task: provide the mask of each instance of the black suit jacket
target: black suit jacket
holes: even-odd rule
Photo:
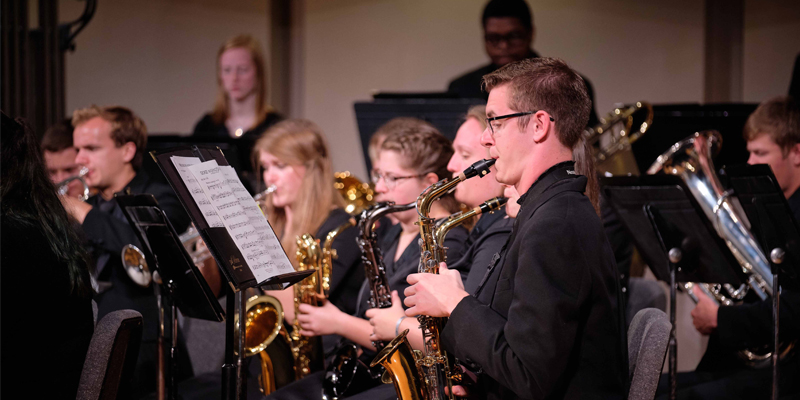
[[[574,162],[565,162],[554,166],[542,175],[519,201],[522,206],[510,238],[501,255],[493,264],[474,296],[465,297],[453,311],[442,335],[443,347],[479,373],[479,385],[474,389],[482,399],[623,398],[627,391],[627,348],[621,297],[613,254],[603,231],[602,224],[589,201],[583,194],[587,179],[574,173]]]

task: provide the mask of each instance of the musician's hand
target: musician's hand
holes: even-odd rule
[[[404,303],[409,308],[404,312],[408,316],[425,315],[435,317],[449,317],[451,312],[463,298],[469,295],[464,289],[459,271],[448,269],[445,263],[440,263],[439,274],[418,273],[409,275],[407,280],[410,285],[404,292],[406,296]]]
[[[467,397],[468,393],[465,387],[459,385],[455,385],[451,388],[453,388],[453,394],[458,397]],[[449,391],[447,387],[445,387],[445,393],[449,395]]]
[[[384,309],[377,308],[373,308],[366,311],[366,316],[373,328],[373,332],[369,339],[375,341],[379,340],[386,341],[390,341],[396,337],[395,330],[397,321],[406,315],[397,291],[392,291],[392,306]]]
[[[67,212],[81,224],[84,222],[86,216],[92,208],[92,206],[81,200],[77,198],[66,196],[59,196],[62,204]]]
[[[696,293],[698,300],[697,306],[691,311],[691,314],[695,328],[702,334],[707,335],[711,334],[717,328],[717,318],[718,306],[702,292],[698,291]]]
[[[307,304],[300,304],[299,309],[300,313],[297,317],[301,327],[300,334],[307,336],[319,336],[338,333],[338,323],[343,319],[339,317],[344,313],[329,301],[324,301],[321,306],[317,307]]]

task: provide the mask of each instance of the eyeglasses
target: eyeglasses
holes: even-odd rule
[[[492,123],[495,121],[529,115],[534,114],[539,111],[531,111],[515,113],[499,116],[487,118],[485,120],[488,127],[492,136],[495,134],[495,130],[500,128],[494,125],[497,125]],[[550,115],[549,120],[555,122],[554,118]]]
[[[380,180],[383,179],[387,189],[394,189],[397,185],[399,181],[407,179],[418,178],[423,176],[426,174],[420,174],[408,176],[401,176],[399,177],[386,174],[382,174],[377,171],[372,171],[371,176],[371,180],[373,184],[377,185]]]
[[[515,47],[526,44],[524,43],[528,37],[527,33],[517,32],[513,32],[505,35],[489,33],[485,34],[485,41],[494,47],[500,47],[501,43],[506,43],[510,47]]]

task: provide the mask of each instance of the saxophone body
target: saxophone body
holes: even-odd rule
[[[302,271],[316,268],[316,272],[293,286],[295,294],[294,298],[295,316],[299,315],[299,304],[309,304],[319,306],[320,297],[323,293],[323,280],[330,279],[329,274],[326,278],[322,266],[323,253],[318,239],[307,233],[297,237],[297,250],[296,254],[298,263],[297,270]],[[301,379],[312,372],[322,369],[323,363],[321,337],[308,337],[300,334],[299,320],[295,318],[290,336],[291,348],[295,364],[294,367],[296,379]]]
[[[430,400],[445,398],[444,386],[448,388],[449,398],[454,399],[452,392],[453,382],[461,381],[461,376],[451,368],[453,364],[445,351],[441,348],[440,335],[447,318],[418,316],[423,337],[424,349],[421,355],[407,350],[411,348],[405,332],[396,338],[377,355],[372,365],[382,364],[392,378],[400,400],[412,400],[423,399]],[[495,160],[491,159],[477,162],[452,179],[444,179],[428,187],[417,199],[417,210],[419,217],[420,237],[419,241],[421,253],[418,273],[439,273],[439,263],[446,261],[446,247],[444,247],[444,237],[448,231],[482,211],[482,207],[452,216],[437,227],[435,219],[430,217],[430,210],[434,202],[452,190],[458,184],[471,177],[487,175]],[[501,201],[494,199],[489,201],[499,207]]]

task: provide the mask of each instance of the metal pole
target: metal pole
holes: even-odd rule
[[[779,369],[778,365],[779,359],[779,307],[780,301],[779,272],[778,265],[783,262],[785,255],[785,251],[780,248],[774,248],[770,253],[770,259],[772,262],[773,284],[773,319],[774,323],[773,328],[773,351],[771,359],[772,363],[772,399],[777,400],[779,396],[779,389],[778,385],[779,379]]]
[[[677,284],[676,279],[677,263],[679,263],[682,257],[682,251],[678,248],[671,248],[668,253],[670,264],[670,320],[671,326],[669,342],[669,371],[670,399],[675,400],[677,396],[677,351],[676,328],[676,302]]]

